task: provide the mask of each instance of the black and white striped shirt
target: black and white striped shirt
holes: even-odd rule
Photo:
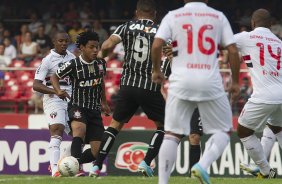
[[[121,80],[121,86],[128,86],[137,87],[143,89],[147,89],[153,91],[160,90],[160,85],[152,82],[151,78],[152,72],[151,49],[153,43],[154,37],[157,31],[158,27],[152,20],[144,19],[140,19],[138,20],[134,20],[127,22],[124,24],[119,26],[112,35],[118,36],[122,41],[125,51],[125,55],[124,59],[123,70]]]
[[[84,108],[100,110],[101,108],[101,101],[103,77],[106,73],[106,64],[105,60],[101,59],[94,60],[90,63],[88,63],[82,59],[81,55],[80,57],[67,62],[63,66],[58,69],[56,73],[59,78],[63,78],[64,77],[69,76],[72,83],[72,89],[71,104]]]
[[[163,73],[166,79],[168,79],[171,73],[171,61],[167,58],[165,58],[162,63],[161,68],[162,73]]]

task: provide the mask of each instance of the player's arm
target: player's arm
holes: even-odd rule
[[[58,97],[62,99],[66,99],[66,98],[70,99],[70,97],[66,91],[61,89],[60,86],[59,81],[60,79],[65,77],[69,75],[72,71],[72,66],[74,62],[69,61],[65,63],[64,64],[64,65],[57,70],[55,74],[52,75],[50,79],[53,87]]]
[[[114,46],[121,42],[121,39],[118,37],[114,35],[111,35],[107,40],[103,42],[101,49],[98,55],[98,57],[102,58],[106,58],[104,57],[108,56],[109,53]]]
[[[33,90],[44,94],[56,94],[54,89],[50,88],[43,84],[43,81],[36,79],[34,79],[33,86]]]
[[[106,96],[105,83],[103,79],[102,84],[102,91],[101,102],[103,109],[105,115],[108,116],[110,115],[111,111],[111,110],[107,102]]]
[[[55,93],[54,89],[50,88],[43,84],[43,82],[46,77],[48,72],[48,68],[47,61],[45,61],[44,58],[40,65],[37,69],[36,71],[34,80],[33,85],[33,90],[44,94],[55,94]]]
[[[164,77],[161,71],[161,58],[162,48],[165,42],[164,40],[159,38],[155,38],[152,46],[151,59],[152,57],[153,69],[152,80],[157,83],[162,83],[164,79]]]

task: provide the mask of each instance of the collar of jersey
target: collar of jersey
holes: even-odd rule
[[[79,57],[82,63],[89,65],[89,64],[93,64],[95,60],[93,60],[93,61],[89,63],[82,58],[82,55],[79,56]]]
[[[196,7],[201,6],[207,6],[207,4],[202,2],[188,2],[190,3],[186,3],[184,7],[195,7],[198,6]]]
[[[261,27],[256,27],[255,30],[267,31],[270,32],[270,29],[269,28]]]
[[[50,49],[52,50],[50,51],[53,56],[58,57],[64,57],[64,56],[59,54],[57,52],[56,53],[54,49]],[[69,51],[67,49],[66,51],[66,55],[65,56],[68,55],[69,55]]]
[[[138,19],[141,20],[147,20],[153,22],[155,22],[153,20],[149,19]]]

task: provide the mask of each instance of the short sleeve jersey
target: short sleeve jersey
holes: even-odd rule
[[[222,83],[222,78],[219,71],[217,56],[218,48],[219,44],[224,47],[234,43],[234,36],[230,25],[227,19],[223,13],[207,6],[205,3],[197,2],[190,2],[183,7],[168,13],[163,19],[155,37],[165,41],[172,40],[173,52],[174,57],[172,62],[171,75],[169,79],[170,84],[168,89],[171,94],[179,98],[186,100],[199,101],[216,99],[221,96],[225,95],[224,89]]]
[[[278,104],[282,103],[282,97],[281,93],[282,89],[282,80],[281,59],[281,55],[282,43],[280,39],[272,33],[268,28],[259,27],[250,32],[243,32],[235,35],[235,41],[244,61],[248,67],[251,76],[253,87],[253,93],[249,100],[255,103]]]
[[[101,109],[101,101],[103,86],[102,88],[103,78],[106,73],[106,64],[105,60],[101,59],[96,59],[89,63],[84,60],[81,55],[79,57],[70,61],[65,63],[62,67],[58,69],[56,73],[59,78],[63,78],[69,76],[72,83],[72,89],[71,104],[76,105],[83,108],[99,110]]]

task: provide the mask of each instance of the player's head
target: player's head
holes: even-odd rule
[[[99,37],[97,33],[95,32],[81,32],[77,37],[76,45],[82,52],[83,57],[89,62],[90,62],[98,57],[97,56],[99,49]]]
[[[141,19],[142,18],[147,19],[145,18],[150,19],[155,19],[156,15],[156,5],[154,1],[155,0],[139,0],[137,3],[136,11],[136,15],[137,19]]]
[[[257,27],[264,27],[269,28],[271,25],[271,15],[269,11],[265,9],[259,9],[255,11],[254,11],[252,15],[251,22],[252,29],[256,28]]]
[[[66,52],[66,50],[68,46],[70,40],[69,36],[66,32],[62,31],[60,31],[56,33],[53,39],[53,41],[54,47],[56,52],[62,55],[64,55]]]
[[[208,3],[208,0],[184,0],[184,3],[195,2],[201,2]]]

